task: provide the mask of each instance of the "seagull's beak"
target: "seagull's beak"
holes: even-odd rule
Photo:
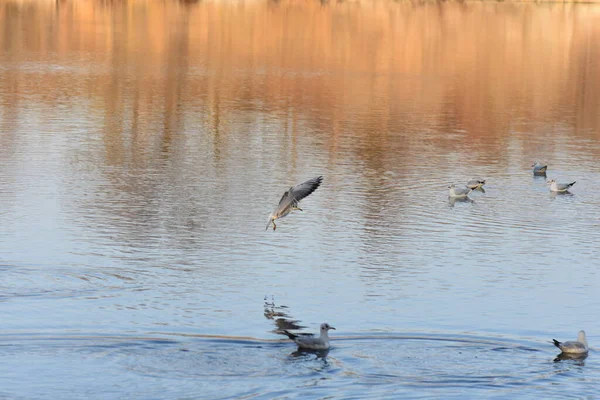
[[[327,329],[332,330],[330,329],[336,330],[336,328],[331,326]]]

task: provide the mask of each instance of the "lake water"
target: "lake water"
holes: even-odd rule
[[[118,2],[6,1],[0,12],[0,398],[102,399],[107,398],[595,398],[600,386],[600,273],[600,4],[472,2],[337,2],[289,1]],[[336,327],[328,354],[300,353],[276,328],[295,323],[314,333],[323,321]],[[323,185],[301,203],[302,209],[277,222],[278,229],[264,231],[268,216],[288,187],[322,174]],[[579,329],[586,329],[591,349],[587,360],[554,360],[557,353],[550,339],[575,340]],[[472,192],[469,201],[449,201],[447,185],[485,177],[485,192]],[[578,181],[569,194],[552,195],[545,182],[553,177],[562,182]],[[536,160],[549,165],[547,177],[533,176],[530,165]]]

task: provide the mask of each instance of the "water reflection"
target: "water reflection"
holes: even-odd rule
[[[553,361],[555,362],[568,361],[573,361],[573,364],[576,365],[580,366],[584,366],[585,364],[584,360],[588,357],[588,353],[582,354],[575,354],[565,353],[561,352],[561,353],[557,355]]]
[[[275,305],[274,298],[272,297],[270,302],[267,301],[267,297],[265,297],[264,311],[264,315],[266,319],[271,320],[275,323],[275,329],[271,331],[281,335],[285,335],[284,330],[297,330],[302,329],[307,327],[298,324],[300,321],[293,319],[288,313],[288,307],[284,305],[279,306]]]
[[[331,349],[323,350],[314,350],[298,348],[298,349],[290,354],[290,357],[298,359],[307,360],[312,359],[316,357],[317,360],[323,360],[323,367],[327,366],[327,357]]]
[[[568,190],[567,190],[563,192],[558,192],[550,191],[550,195],[553,200],[558,196],[559,197],[564,196],[568,197],[569,196],[574,196],[574,194]]]
[[[474,204],[475,202],[474,200],[467,196],[465,197],[448,197],[448,202],[450,207],[453,208],[457,203]]]

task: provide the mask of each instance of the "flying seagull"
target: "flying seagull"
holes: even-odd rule
[[[304,198],[308,196],[316,190],[320,185],[324,177],[319,176],[292,187],[284,193],[278,205],[270,215],[266,228],[267,230],[272,222],[274,231],[276,228],[275,220],[284,217],[294,210],[298,210],[302,211],[302,209],[298,207],[298,203]]]
[[[287,336],[297,344],[299,348],[315,350],[325,350],[330,348],[329,342],[328,331],[335,328],[331,326],[327,323],[322,323],[320,326],[320,335],[321,336],[317,337],[311,334],[306,334],[298,335],[291,333],[286,330],[282,330]]]
[[[584,354],[588,352],[588,345],[585,332],[582,330],[579,332],[577,341],[560,342],[554,339],[553,340],[554,345],[560,349],[563,353],[578,354]]]
[[[566,192],[576,183],[575,181],[570,183],[558,183],[553,179],[548,181],[547,180],[547,184],[550,184],[550,190],[553,192]]]

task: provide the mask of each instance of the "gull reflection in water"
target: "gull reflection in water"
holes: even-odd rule
[[[316,356],[316,359],[321,359],[326,362],[327,362],[327,357],[329,353],[330,349],[320,350],[315,350],[299,348],[298,349],[290,354],[290,357],[295,358],[312,358],[313,355]]]
[[[551,200],[555,200],[558,197],[566,196],[564,197],[574,196],[574,193],[571,192],[567,190],[563,192],[557,192],[549,191]]]
[[[576,365],[583,366],[585,365],[584,360],[588,357],[588,353],[577,354],[571,353],[565,353],[561,352],[554,358],[553,362],[570,361],[568,360],[574,361],[575,366]]]
[[[448,199],[449,205],[450,207],[454,207],[456,203],[475,203],[473,202],[475,201],[468,197],[459,198],[453,197],[449,197]]]

